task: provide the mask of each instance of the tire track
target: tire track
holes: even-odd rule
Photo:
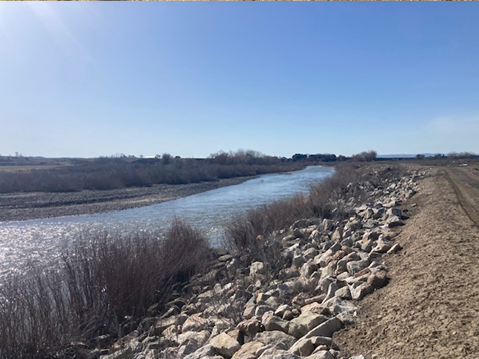
[[[479,227],[479,177],[462,168],[453,168],[445,168],[444,171],[448,180],[455,192],[461,206],[469,217],[474,223],[475,225]]]

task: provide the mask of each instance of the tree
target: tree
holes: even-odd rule
[[[308,156],[305,154],[301,154],[297,153],[292,156],[292,160],[295,162],[299,161],[306,160]]]
[[[368,161],[372,161],[376,160],[377,156],[377,152],[373,150],[368,150],[370,151],[364,151],[358,154],[353,155],[352,158],[353,161],[362,161],[360,162]]]
[[[162,156],[162,163],[165,164],[165,165],[170,163],[172,156],[168,153],[164,153]]]

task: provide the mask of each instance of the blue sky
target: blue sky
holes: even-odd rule
[[[205,157],[220,150],[253,149],[267,154],[290,157],[295,153],[331,153],[347,155],[374,148],[379,154],[467,151],[479,153],[479,8],[476,3],[438,2],[361,3],[247,2],[171,2],[167,3],[57,2],[1,2],[0,7],[0,154],[57,157],[96,157],[119,153],[148,156],[166,152],[184,157]]]

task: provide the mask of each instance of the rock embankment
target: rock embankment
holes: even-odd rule
[[[91,358],[112,359],[132,358],[137,359],[172,358],[257,359],[305,358],[314,359],[365,358],[361,355],[349,357],[334,343],[333,334],[348,325],[354,323],[359,310],[360,300],[388,282],[388,270],[382,262],[382,257],[392,255],[402,248],[393,240],[408,217],[408,201],[419,189],[417,182],[424,174],[412,172],[388,178],[381,173],[377,174],[376,181],[350,184],[336,205],[344,216],[339,220],[312,218],[297,221],[291,227],[271,234],[269,239],[278,245],[281,256],[254,262],[247,266],[242,265],[241,257],[219,250],[217,260],[208,273],[196,278],[188,284],[183,293],[170,302],[166,312],[160,316],[153,316],[143,319],[136,329],[106,349],[100,346],[89,354]],[[364,192],[361,201],[347,194],[359,191]],[[271,271],[273,259],[277,271]]]

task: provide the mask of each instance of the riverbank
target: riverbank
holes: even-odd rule
[[[418,182],[426,175],[421,171],[402,171],[386,166],[369,167],[369,174],[361,176],[361,180],[335,187],[328,198],[332,210],[326,210],[326,218],[308,217],[296,221],[288,227],[245,240],[247,245],[253,246],[253,250],[245,251],[245,243],[238,244],[250,231],[236,232],[231,240],[228,252],[220,252],[207,273],[192,280],[178,292],[161,312],[150,311],[151,315],[131,325],[134,330],[118,341],[111,341],[107,346],[98,346],[89,355],[103,359],[127,358],[250,359],[308,358],[315,359],[365,358],[349,347],[338,346],[334,338],[343,329],[355,324],[361,313],[361,300],[389,283],[389,269],[384,263],[387,258],[395,256],[402,248],[396,238],[406,228],[410,214],[417,211],[417,206],[409,200],[420,190]],[[254,216],[236,221],[255,221]],[[247,222],[239,228],[248,228]]]
[[[146,316],[121,315],[112,332],[108,322],[103,322],[101,335],[85,337],[65,337],[69,357],[96,359],[151,359],[155,358],[220,359],[347,359],[439,357],[475,358],[479,349],[477,288],[475,282],[479,249],[479,166],[438,166],[365,164],[359,173],[337,173],[307,196],[295,198],[294,202],[266,206],[234,221],[229,244],[226,250],[214,250],[215,259],[207,265],[208,270],[174,283],[171,292],[161,291],[167,301],[146,307]],[[140,274],[155,278],[161,270],[152,270],[150,263],[162,262],[143,259],[152,250],[146,250],[143,256],[128,255],[122,260],[113,260],[123,272],[113,278],[131,288],[131,283],[143,283],[134,276]],[[264,230],[265,221],[277,220],[281,209],[304,209],[292,224],[283,225],[279,230]],[[17,333],[13,333],[6,319],[2,326],[23,351],[25,342]],[[125,267],[125,259],[138,258],[144,266],[134,271]],[[168,269],[174,263],[191,263],[168,254]],[[193,255],[201,251],[177,247],[177,253]],[[320,204],[315,193],[328,194],[327,202]],[[99,301],[110,299],[109,287],[99,286],[107,290]],[[73,307],[82,314],[90,307]],[[32,336],[40,346],[47,342]],[[126,274],[131,275],[130,281],[122,281]],[[11,309],[14,314],[19,312],[19,307]],[[291,222],[291,216],[281,218]],[[124,293],[142,293],[129,290]],[[322,212],[322,216],[310,214]]]
[[[68,192],[64,193],[54,192],[27,192],[0,194],[0,221],[15,221],[99,213],[129,209],[156,204],[227,186],[237,185],[256,176],[246,176],[206,182],[174,185],[162,184],[149,187],[138,187],[109,190],[85,190],[77,192]]]

